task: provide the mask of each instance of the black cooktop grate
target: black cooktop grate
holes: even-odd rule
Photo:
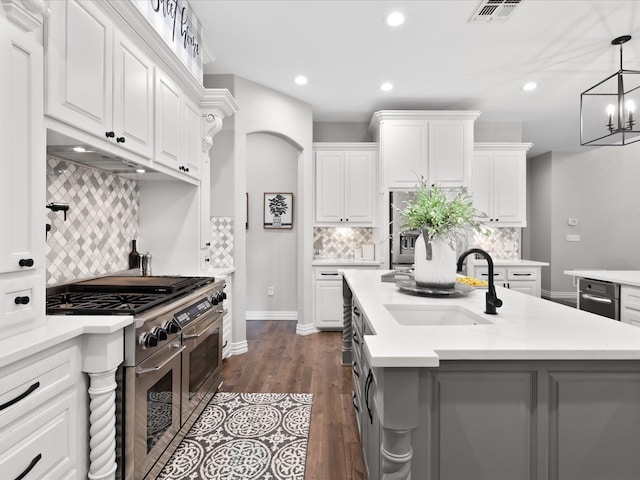
[[[134,315],[160,304],[170,299],[174,295],[161,294],[117,293],[96,293],[74,292],[66,292],[47,296],[47,314],[54,315],[58,314],[75,315]]]

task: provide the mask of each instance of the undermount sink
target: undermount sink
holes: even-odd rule
[[[391,315],[400,325],[407,326],[448,326],[471,325],[492,325],[492,322],[479,315],[459,306],[425,305],[411,305],[389,304],[384,306]]]

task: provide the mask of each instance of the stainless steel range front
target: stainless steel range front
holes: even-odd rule
[[[48,292],[47,314],[134,314],[134,321],[125,331],[124,362],[118,373],[117,412],[117,452],[118,467],[117,478],[132,480],[154,479],[157,475],[220,385],[222,360],[222,326],[224,291],[224,282],[208,277],[105,277],[69,285]]]

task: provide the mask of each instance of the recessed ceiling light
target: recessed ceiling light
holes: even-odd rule
[[[85,153],[88,151],[83,147],[79,146],[71,148],[73,151],[79,153]]]
[[[393,85],[391,83],[387,82],[384,83],[380,85],[380,90],[385,91],[389,91],[393,89]]]
[[[404,23],[405,19],[404,15],[400,12],[394,12],[390,14],[389,14],[386,19],[386,23],[390,26],[398,26]]]
[[[528,82],[524,84],[522,88],[525,91],[531,91],[536,89],[537,87],[537,83],[533,82]]]
[[[308,78],[302,75],[298,75],[294,80],[295,83],[299,85],[304,85],[308,83]]]
[[[146,172],[146,170],[142,168],[138,168],[137,170],[136,168],[136,173],[140,173],[141,174]]]

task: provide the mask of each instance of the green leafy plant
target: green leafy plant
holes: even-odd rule
[[[474,231],[488,236],[489,231],[482,226],[479,219],[486,216],[475,208],[471,197],[466,187],[461,188],[453,199],[448,199],[446,190],[437,185],[428,185],[423,177],[420,177],[414,200],[406,202],[406,207],[399,210],[407,219],[407,224],[403,226],[403,230],[426,230],[429,238],[439,237],[446,240],[453,247],[457,239],[461,236]]]

